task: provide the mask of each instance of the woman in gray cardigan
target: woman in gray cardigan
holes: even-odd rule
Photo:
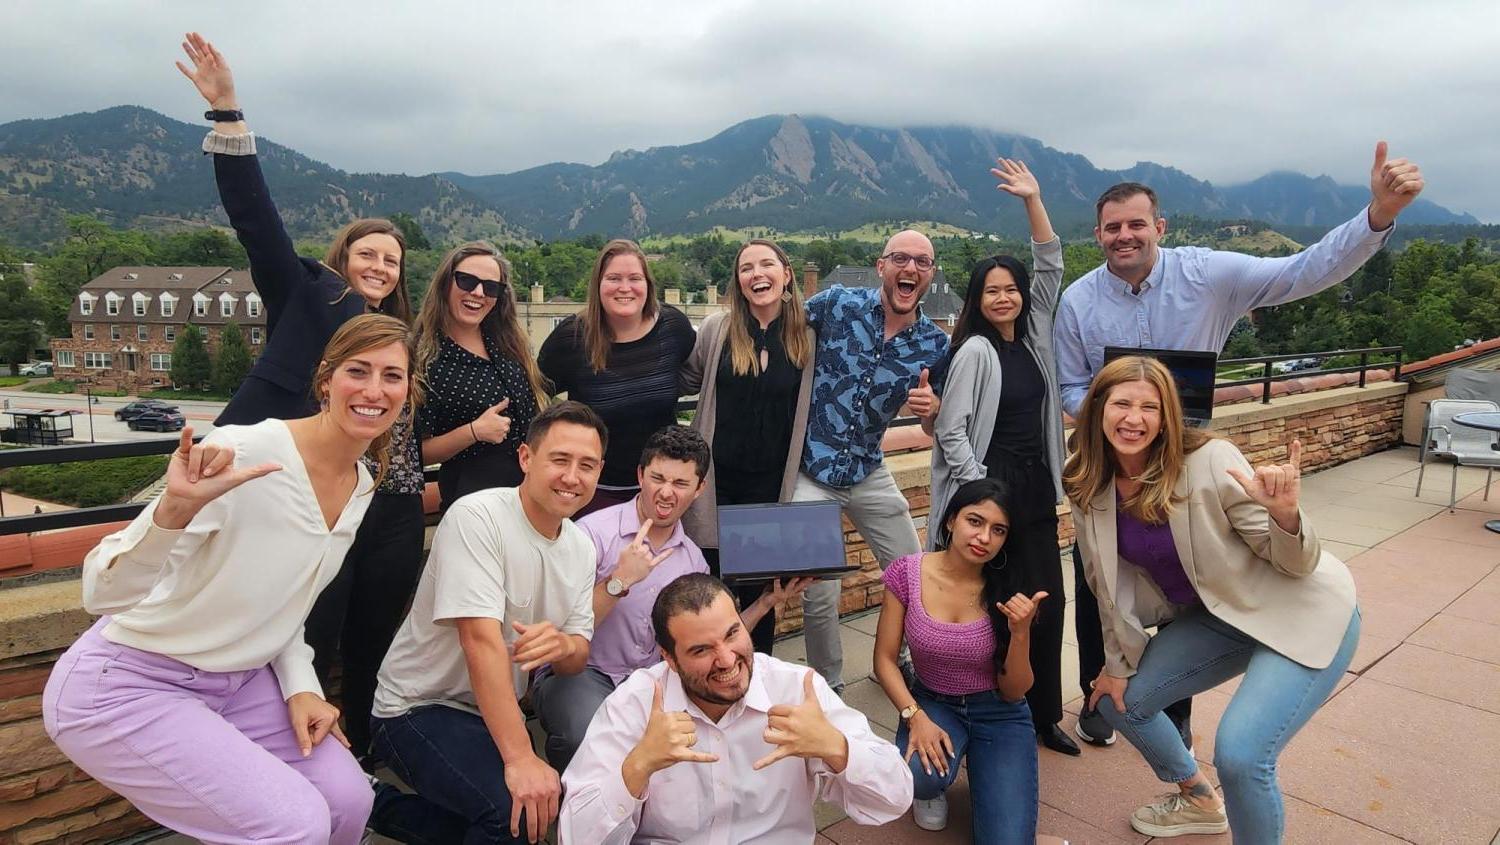
[[[1039,610],[1030,648],[1035,680],[1027,697],[1040,742],[1054,750],[1076,756],[1080,749],[1056,726],[1062,715],[1060,666],[1065,602],[1057,537],[1057,505],[1063,498],[1060,476],[1064,452],[1058,385],[1052,347],[1052,326],[1063,273],[1061,245],[1050,224],[1036,179],[1022,162],[1000,159],[992,173],[1000,180],[999,188],[1024,200],[1031,229],[1034,277],[1012,256],[995,256],[979,263],[972,273],[963,309],[955,327],[940,411],[934,422],[931,480],[931,513],[941,513],[956,489],[967,481],[984,477],[1001,479],[1010,491],[1011,533],[1001,565],[1017,567],[1026,592],[1047,591],[1052,597]]]
[[[681,395],[700,394],[693,425],[711,445],[712,459],[703,492],[682,519],[685,531],[698,544],[717,575],[718,565],[717,505],[789,501],[800,465],[812,385],[814,336],[806,320],[801,293],[794,283],[789,257],[777,244],[757,238],[742,245],[734,262],[735,279],[728,285],[729,310],[706,319],[678,380]],[[768,613],[751,632],[756,650],[770,654],[776,613]],[[807,587],[807,580],[778,592],[778,605]],[[759,586],[738,591],[742,607],[755,600],[762,592]]]

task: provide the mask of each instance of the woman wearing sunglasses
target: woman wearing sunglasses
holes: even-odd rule
[[[428,392],[421,419],[422,454],[426,463],[442,462],[438,481],[444,508],[463,495],[483,489],[518,485],[522,478],[516,451],[545,398],[540,375],[519,322],[510,280],[512,267],[493,245],[474,241],[450,251],[440,264],[416,321],[417,351],[414,370],[425,380]]]

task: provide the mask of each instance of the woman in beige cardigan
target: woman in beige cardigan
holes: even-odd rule
[[[806,319],[801,293],[794,283],[790,259],[780,247],[767,239],[751,239],[740,248],[733,263],[735,278],[727,285],[728,311],[705,319],[678,382],[681,395],[700,394],[693,425],[711,445],[712,460],[703,492],[683,518],[684,530],[699,545],[711,567],[718,573],[717,506],[789,501],[801,462],[813,376],[814,335]],[[767,613],[751,633],[756,650],[770,654],[776,613]],[[786,589],[771,585],[778,605],[805,589],[812,581],[801,580]],[[755,600],[763,591],[759,586],[736,589],[742,608]]]
[[[1278,754],[1328,696],[1353,657],[1360,626],[1351,575],[1343,563],[1323,550],[1299,506],[1301,442],[1291,443],[1289,463],[1252,468],[1232,442],[1183,426],[1181,406],[1170,372],[1152,357],[1123,357],[1110,362],[1096,376],[1081,409],[1063,482],[1073,507],[1086,578],[1098,598],[1106,660],[1088,703],[1138,748],[1161,780],[1177,784],[1179,791],[1135,811],[1130,822],[1137,831],[1155,837],[1232,830],[1236,843],[1281,842],[1285,819],[1276,774]],[[1244,675],[1218,726],[1214,762],[1225,794],[1222,803],[1161,708],[1211,688]]]

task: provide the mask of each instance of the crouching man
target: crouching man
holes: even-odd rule
[[[813,804],[819,798],[838,805],[857,823],[876,825],[898,818],[911,806],[912,776],[893,745],[873,734],[864,715],[846,705],[814,671],[753,651],[749,634],[724,583],[708,575],[691,573],[672,582],[656,597],[651,622],[664,662],[632,673],[603,703],[563,779],[565,799],[558,822],[563,842],[616,843],[744,843],[748,845],[811,841],[815,835]]]

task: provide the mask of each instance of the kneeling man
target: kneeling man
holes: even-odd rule
[[[562,842],[743,843],[750,845],[811,841],[816,834],[812,803],[820,798],[838,805],[857,823],[879,825],[899,817],[912,805],[912,777],[895,746],[873,734],[864,715],[846,705],[814,671],[753,651],[749,634],[724,583],[707,574],[681,576],[661,590],[652,609],[652,629],[664,662],[632,674],[604,701],[564,779],[565,801],[558,821]]]

